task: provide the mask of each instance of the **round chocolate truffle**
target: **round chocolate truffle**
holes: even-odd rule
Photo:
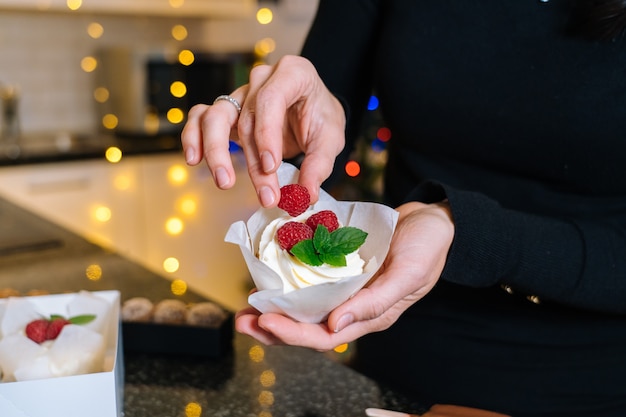
[[[212,302],[201,302],[191,306],[187,318],[188,325],[216,328],[219,327],[226,318],[227,314],[220,306]]]
[[[153,318],[154,322],[164,324],[183,324],[186,322],[187,312],[187,307],[185,303],[179,300],[171,299],[165,299],[156,304]]]

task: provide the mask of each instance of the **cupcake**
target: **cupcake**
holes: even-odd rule
[[[321,188],[318,201],[309,207],[306,198],[292,197],[289,204],[271,208],[260,208],[248,220],[233,223],[226,234],[225,241],[239,246],[257,290],[248,297],[249,304],[263,313],[280,313],[301,322],[316,323],[324,321],[332,310],[350,298],[372,278],[385,258],[398,220],[398,212],[391,207],[371,202],[353,202],[337,201]],[[277,173],[281,187],[298,183],[299,171],[293,165],[283,162]],[[348,244],[342,238],[337,247],[340,251],[334,250],[337,238],[346,234],[337,232],[344,228],[349,231]],[[290,223],[292,229],[283,230],[285,236],[280,236],[280,229]],[[360,238],[355,240],[353,232],[358,230]],[[326,229],[326,233],[316,236],[318,230]],[[308,222],[311,230],[302,232]],[[351,247],[354,240],[359,244]]]

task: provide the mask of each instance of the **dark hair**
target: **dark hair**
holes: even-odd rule
[[[613,41],[623,37],[626,30],[626,0],[574,0],[574,8],[572,18],[570,22],[570,32],[575,35],[584,37],[592,40]]]

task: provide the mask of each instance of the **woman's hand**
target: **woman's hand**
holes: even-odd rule
[[[229,189],[235,184],[235,175],[229,151],[229,139],[237,141],[243,148],[247,163],[249,174],[262,207],[274,207],[279,201],[279,188],[276,172],[283,158],[291,158],[303,153],[299,182],[310,191],[312,202],[317,201],[321,183],[331,174],[335,159],[344,146],[345,115],[342,105],[328,90],[309,61],[302,57],[285,56],[274,66],[261,65],[253,68],[250,74],[249,83],[230,93],[242,106],[241,114],[237,114],[237,108],[227,101],[219,101],[211,105],[196,105],[189,111],[188,120],[182,132],[182,143],[187,163],[194,166],[205,159],[217,186],[221,189]]]
[[[341,344],[352,341],[366,334],[383,330],[391,326],[403,312],[429,292],[439,279],[445,264],[448,252],[454,238],[454,226],[448,203],[427,204],[412,202],[403,205],[398,208],[400,214],[398,224],[392,240],[388,255],[377,276],[369,285],[361,290],[352,298],[332,311],[326,323],[318,324],[299,323],[279,314],[262,314],[251,308],[238,313],[236,319],[236,329],[240,332],[250,335],[265,344],[283,344],[303,346],[320,350],[329,350]]]

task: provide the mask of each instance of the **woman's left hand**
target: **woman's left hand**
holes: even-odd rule
[[[236,319],[236,328],[239,332],[250,335],[265,344],[283,344],[307,347],[323,351],[332,349],[337,346],[354,340],[366,334],[387,329],[395,322],[404,311],[427,294],[434,287],[442,272],[454,235],[454,223],[447,203],[424,204],[417,202],[410,202],[397,208],[400,214],[397,227],[393,237],[388,255],[376,277],[353,297],[332,311],[327,321],[320,324],[301,323],[279,314],[271,313],[263,314],[251,308],[238,312]]]

